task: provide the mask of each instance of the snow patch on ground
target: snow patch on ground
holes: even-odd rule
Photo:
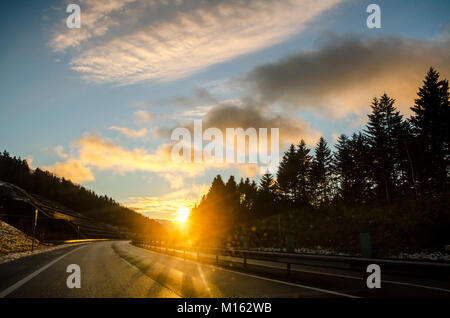
[[[446,262],[450,262],[450,255],[447,251],[443,253],[439,251],[423,251],[414,253],[402,252],[398,254],[389,255],[385,258],[412,260],[426,260]],[[313,248],[295,248],[293,253],[304,254],[320,255],[337,256],[350,256],[357,257],[362,255],[358,253],[353,254],[351,253],[344,253],[329,249],[323,248],[320,246]],[[266,247],[264,248],[252,248],[251,250],[267,252],[287,252],[287,248],[280,248]]]
[[[339,256],[357,256],[348,253],[344,253],[335,251],[330,249],[325,249],[319,246],[315,247],[317,248],[295,248],[293,253],[304,254],[322,255]],[[251,248],[250,250],[260,251],[265,252],[287,252],[287,248],[285,248],[284,248],[262,247],[264,248]]]
[[[0,264],[15,260],[19,258],[44,252],[69,246],[66,244],[54,246],[50,245],[46,245],[40,244],[38,240],[35,240],[34,249],[31,253],[32,238],[14,227],[0,220]]]
[[[0,257],[7,254],[18,252],[23,252],[31,250],[32,244],[32,238],[16,228],[0,220]],[[45,245],[40,244],[38,240],[34,240],[34,246],[36,249],[45,248]]]
[[[423,260],[442,261],[446,261],[446,262],[450,261],[450,255],[447,253],[443,253],[439,251],[429,252],[431,251],[421,251],[423,252],[411,253],[401,253],[398,255],[393,255],[388,258],[392,258],[399,259],[419,260]]]

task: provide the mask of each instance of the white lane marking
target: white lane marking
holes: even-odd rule
[[[387,280],[381,279],[382,284],[383,283],[408,286],[419,288],[434,290],[446,292],[450,292],[450,290],[438,287],[434,287],[425,285],[397,281]],[[329,276],[359,280],[363,280],[363,278],[361,277],[347,275],[331,273],[327,272],[307,270],[303,269],[295,268],[291,268],[291,271],[303,272],[308,273]],[[268,267],[273,268],[282,269],[282,266],[273,266],[266,264],[262,264],[265,262],[255,262],[248,260],[248,264],[252,263],[255,265],[259,265]]]
[[[57,258],[39,269],[17,282],[6,289],[0,292],[0,298],[3,298],[17,289],[48,268],[63,258],[86,246],[87,245],[82,246],[70,251],[67,253]]]
[[[346,278],[350,279],[363,280],[363,278],[361,277],[352,276],[348,275],[339,274],[324,272],[319,271],[315,271],[300,269],[291,268],[292,271],[295,271],[308,273],[321,275],[330,276],[341,278]]]
[[[448,289],[423,285],[411,283],[402,282],[386,280],[381,279],[381,283],[387,283],[401,285],[409,286],[414,287],[428,289],[442,291],[446,292],[450,292],[450,290]]]
[[[224,271],[249,277],[263,280],[277,283],[300,288],[312,290],[324,293],[331,294],[344,297],[353,298],[360,298],[360,297],[352,295],[337,292],[329,290],[299,284],[273,279],[268,278],[255,275],[248,274],[236,271],[230,270],[215,266],[207,264],[197,262],[189,260],[182,260],[184,261],[193,263],[198,264],[223,271]],[[169,257],[179,258],[180,257],[166,255]],[[160,255],[164,255],[166,254],[156,253]],[[157,252],[152,252],[155,253]]]
[[[401,285],[414,287],[419,288],[434,290],[446,292],[450,292],[450,290],[438,287],[434,287],[425,285],[396,281],[380,279],[382,283]],[[354,276],[345,275],[322,272],[313,271],[300,269],[291,269],[292,271],[296,271],[309,273],[322,275],[339,277],[358,280],[363,280],[363,278]]]
[[[446,292],[450,292],[450,290],[448,289],[437,287],[412,283],[402,282],[398,281],[386,280],[381,279],[382,284],[383,283],[415,287],[418,288],[434,290]],[[344,278],[359,280],[363,280],[363,278],[354,276],[339,274],[332,273],[319,271],[314,271],[302,269],[297,269],[292,267],[291,270],[292,271],[302,272],[314,274]],[[271,265],[265,264],[261,264],[265,261],[253,260],[248,259],[248,264],[258,265],[267,267],[272,268],[281,269],[282,266]],[[242,263],[239,258],[230,257],[225,255],[222,260],[234,261]],[[213,255],[212,254],[203,254],[203,256]],[[211,256],[209,257],[215,257]],[[160,253],[163,254],[165,253]],[[294,265],[296,264],[291,264]]]

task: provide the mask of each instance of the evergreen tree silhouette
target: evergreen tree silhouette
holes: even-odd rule
[[[416,150],[417,171],[422,190],[426,193],[439,193],[448,190],[449,184],[450,161],[449,144],[449,130],[450,114],[448,81],[446,79],[440,80],[438,72],[434,69],[430,68],[422,85],[419,89],[418,96],[413,107],[410,108],[414,113],[410,119],[416,139],[416,145],[420,145]]]
[[[336,201],[340,201],[347,205],[358,204],[365,204],[372,196],[372,187],[370,166],[367,165],[369,153],[369,148],[367,140],[362,133],[354,134],[349,139],[346,135],[342,135],[337,139],[336,150],[333,161],[333,169],[335,177],[334,181],[338,190],[337,191]]]
[[[405,180],[404,176],[408,173],[404,170],[405,166],[402,162],[406,156],[401,138],[405,129],[405,123],[402,116],[394,106],[395,100],[383,93],[380,99],[374,98],[372,104],[372,113],[368,115],[369,119],[365,132],[370,148],[370,156],[367,165],[371,170],[377,196],[379,199],[383,199],[388,202],[396,195],[401,183]]]
[[[315,151],[315,155],[312,166],[311,175],[311,186],[313,190],[314,196],[314,204],[320,207],[327,205],[331,200],[331,185],[332,163],[332,158],[331,151],[328,146],[327,143],[323,137],[320,137],[319,141],[316,146]]]
[[[259,184],[257,196],[256,208],[256,212],[259,217],[269,216],[278,212],[277,205],[278,200],[277,195],[277,186],[272,175],[267,171],[262,177]]]

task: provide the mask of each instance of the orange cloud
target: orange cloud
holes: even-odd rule
[[[154,116],[152,113],[142,110],[138,110],[133,113],[133,115],[137,124],[143,124],[149,121]]]
[[[142,170],[140,171],[159,172],[182,172],[188,175],[194,175],[204,171],[205,167],[200,164],[178,163],[173,162],[171,156],[171,148],[169,144],[165,144],[159,147],[154,153],[150,153],[146,150],[141,148],[136,148],[131,151],[116,145],[110,140],[104,140],[95,136],[86,136],[76,141],[75,145],[79,147],[79,161],[86,166],[91,166],[101,170],[113,170],[121,173]]]
[[[69,159],[65,162],[60,162],[55,164],[51,166],[43,167],[43,169],[47,170],[61,177],[63,177],[77,183],[93,181],[95,179],[90,169],[84,165],[79,161],[75,159]]]
[[[130,129],[125,127],[122,127],[112,126],[107,129],[111,130],[118,131],[123,134],[129,137],[134,138],[138,138],[146,136],[147,132],[147,129],[143,128],[139,130]]]
[[[178,215],[178,210],[183,207],[190,209],[197,203],[203,195],[207,193],[209,186],[207,185],[199,185],[193,184],[186,188],[175,191],[159,197],[131,197],[124,201],[122,203],[138,212],[146,215],[152,218],[161,219],[175,220]]]

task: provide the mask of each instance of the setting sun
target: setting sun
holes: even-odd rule
[[[176,220],[183,223],[188,219],[190,212],[190,210],[186,207],[180,207],[177,211],[177,215],[178,215],[176,219],[174,220]]]

